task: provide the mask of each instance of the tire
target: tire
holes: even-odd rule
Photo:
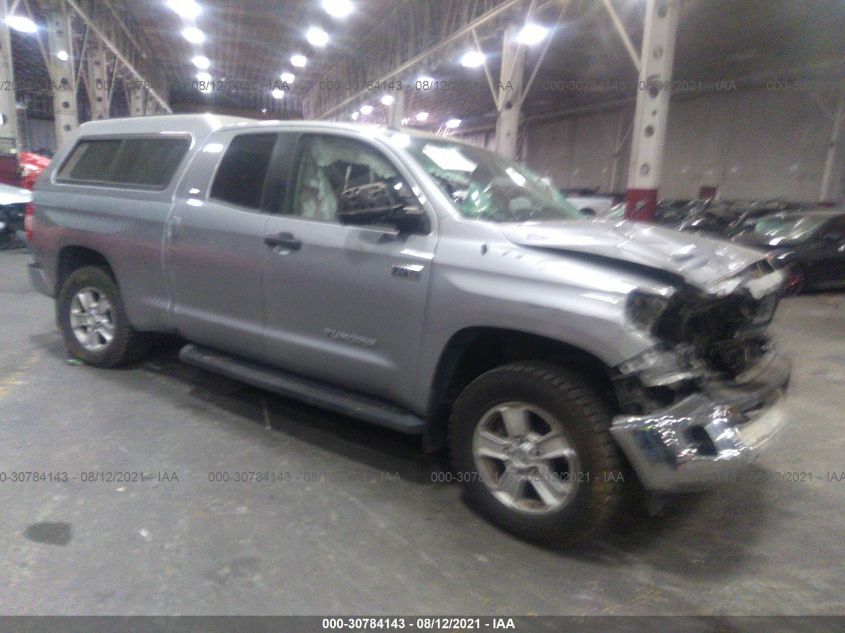
[[[129,323],[119,291],[113,278],[105,269],[95,266],[87,266],[75,270],[67,278],[61,288],[56,305],[58,325],[70,354],[90,365],[103,368],[115,367],[139,360],[148,349],[148,335],[134,330]],[[86,343],[81,340],[87,330],[91,330]]]
[[[572,545],[587,538],[605,526],[616,511],[624,492],[620,455],[609,433],[610,411],[589,383],[572,370],[545,362],[518,362],[496,368],[480,376],[466,387],[455,402],[450,420],[449,446],[457,478],[464,483],[469,502],[497,526],[531,541],[562,546]],[[545,455],[567,455],[556,459],[541,459]],[[503,460],[486,454],[503,455],[511,451]],[[544,447],[539,457],[531,455]],[[515,431],[505,423],[507,417]]]

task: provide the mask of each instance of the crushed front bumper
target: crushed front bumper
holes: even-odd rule
[[[730,383],[714,383],[701,392],[691,395],[668,407],[641,416],[616,416],[611,427],[612,435],[634,468],[642,484],[647,490],[669,492],[701,489],[720,482],[736,480],[738,471],[758,457],[760,450],[786,423],[784,398],[789,381],[790,367],[787,358],[771,352],[753,368]]]

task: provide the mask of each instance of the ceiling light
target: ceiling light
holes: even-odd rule
[[[486,57],[482,52],[475,50],[471,50],[464,53],[460,58],[460,62],[464,67],[473,68],[479,67],[484,64]]]
[[[391,105],[395,102],[395,98],[391,95],[384,95],[381,99],[381,103],[387,106]]]
[[[61,50],[56,53],[57,58],[62,61],[68,61],[70,57],[67,51],[63,50]]]
[[[280,76],[281,81],[285,83],[289,84],[294,82],[295,76],[293,73],[287,72],[283,72]]]
[[[360,108],[360,112],[365,115],[370,115],[373,111],[373,106],[371,105],[365,105]]]
[[[447,128],[453,129],[459,127],[461,123],[461,119],[453,118],[455,119],[449,119],[445,124]]]
[[[285,93],[283,89],[278,88],[274,88],[271,92],[272,97],[275,99],[281,99],[283,98]]]
[[[195,19],[201,12],[201,6],[194,0],[168,0],[167,6],[181,17],[187,19]]]
[[[351,114],[351,118],[353,121],[358,119],[360,113],[357,111],[356,111]]]
[[[202,30],[194,26],[190,26],[182,29],[182,36],[189,42],[193,44],[200,44],[205,41],[206,37]]]
[[[420,122],[426,122],[429,116],[429,113],[425,111],[420,111],[422,112],[418,112],[415,116],[416,120]]]
[[[202,55],[198,55],[193,57],[191,61],[196,68],[203,70],[210,68],[210,60],[206,57]]]
[[[311,26],[306,33],[306,39],[312,46],[319,47],[323,47],[329,42],[329,36],[322,28]]]
[[[267,108],[262,108],[261,112],[266,114],[267,112]]]
[[[307,62],[307,58],[303,55],[299,54],[294,54],[290,59],[291,64],[295,67],[299,67],[300,68],[305,66]]]
[[[196,79],[200,82],[209,82],[213,79],[212,78],[211,74],[207,72],[200,72],[196,74]]]
[[[5,20],[9,27],[20,32],[27,33],[34,33],[38,31],[38,27],[34,21],[27,17],[16,15],[8,15]]]
[[[529,45],[534,45],[544,40],[548,34],[549,30],[547,28],[535,23],[527,23],[520,31],[517,36],[517,40],[520,44]]]
[[[353,3],[349,0],[322,0],[322,8],[332,17],[343,18],[347,17],[353,10]]]

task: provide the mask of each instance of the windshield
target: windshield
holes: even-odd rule
[[[583,219],[582,214],[545,180],[540,178],[524,166],[483,149],[463,144],[420,137],[412,137],[406,148],[420,163],[450,198],[461,215],[466,218],[498,222],[517,222],[543,220],[560,220]]]
[[[827,217],[819,215],[805,215],[800,217],[790,216],[771,216],[763,218],[757,221],[749,235],[752,239],[775,246],[782,243],[802,241],[814,232],[826,221]]]

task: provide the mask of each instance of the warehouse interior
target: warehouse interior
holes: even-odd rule
[[[845,1],[826,0],[0,0],[0,182],[23,195],[0,214],[0,326],[0,566],[0,622],[7,616],[408,616],[519,616],[517,630],[561,630],[563,620],[531,621],[536,616],[576,616],[603,630],[743,630],[839,630],[845,610],[841,579],[845,533],[845,439],[840,431],[845,392]],[[176,330],[157,340],[148,358],[116,371],[91,368],[65,350],[53,302],[31,289],[26,269],[35,251],[23,209],[38,216],[41,170],[56,183],[51,166],[101,121],[148,119],[166,133],[180,129],[180,115],[237,117],[267,126],[313,121],[469,144],[518,163],[584,216],[577,222],[618,222],[671,230],[680,242],[692,235],[757,249],[782,274],[783,292],[770,329],[774,344],[792,362],[786,409],[790,422],[746,475],[701,493],[658,495],[642,490],[602,533],[573,548],[538,545],[484,521],[457,483],[448,450],[425,450],[417,439],[180,362],[184,333]],[[801,222],[819,217],[823,258],[793,235],[765,245],[747,240],[766,221]],[[142,483],[39,481],[37,472],[140,472],[155,473]],[[206,475],[226,471],[305,473],[286,483],[217,481]],[[360,351],[371,339],[324,328],[327,337],[353,339]],[[549,309],[521,294],[524,314]],[[774,260],[791,241],[790,264],[780,269]],[[687,616],[714,620],[635,620],[650,616]],[[630,616],[632,621],[591,621],[590,617]],[[571,237],[588,254],[593,238]],[[167,266],[154,255],[143,266]]]

